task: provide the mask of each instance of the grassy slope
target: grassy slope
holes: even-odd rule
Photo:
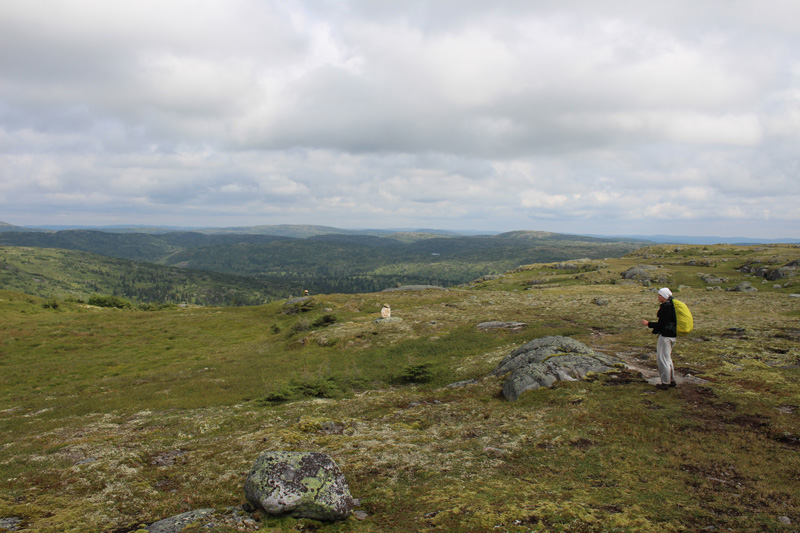
[[[789,296],[800,284],[778,289],[734,270],[752,258],[778,266],[800,258],[798,247],[740,248],[719,247],[656,247],[572,271],[534,264],[464,290],[316,296],[311,311],[286,315],[280,303],[248,308],[203,308],[146,312],[101,310],[67,302],[52,310],[35,297],[0,291],[0,517],[23,517],[24,527],[45,531],[126,529],[192,509],[241,504],[244,475],[259,452],[266,450],[319,450],[333,455],[369,517],[330,526],[272,519],[261,524],[266,530],[379,531],[570,531],[667,531],[716,529],[782,531],[778,516],[800,523],[800,370],[800,299]],[[640,285],[620,284],[622,271],[643,262],[654,266],[692,307],[697,331],[679,340],[675,358],[679,373],[700,376],[708,382],[659,393],[634,374],[622,372],[590,382],[575,382],[525,394],[515,404],[500,399],[501,380],[486,377],[513,347],[544,334],[564,334],[653,369],[654,339],[640,324],[641,317],[653,317],[657,306],[654,294]],[[756,294],[706,290],[701,272],[728,278],[727,287],[747,278],[760,290]],[[473,325],[486,320],[525,321],[529,328],[517,334],[478,332]],[[433,378],[428,384],[403,385],[399,377],[405,367],[428,364]],[[264,400],[306,390],[334,397],[272,405]],[[403,322],[381,325],[372,323],[385,301]],[[332,420],[345,427],[342,435],[323,434],[320,423]],[[444,384],[476,377],[474,385],[452,389]],[[325,315],[337,318],[333,326],[312,326]],[[608,307],[594,304],[597,296],[609,299]]]

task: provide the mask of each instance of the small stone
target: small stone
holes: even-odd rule
[[[779,522],[785,525],[791,525],[792,523],[791,519],[787,516],[782,516],[778,518],[778,520]]]
[[[499,448],[488,446],[486,447],[485,447],[483,451],[488,454],[500,457],[508,454],[508,452]]]

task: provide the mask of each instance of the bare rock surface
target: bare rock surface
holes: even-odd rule
[[[495,330],[499,329],[511,331],[518,331],[526,327],[528,323],[517,322],[489,321],[480,323],[476,327],[480,330]]]
[[[510,401],[515,401],[523,392],[551,386],[558,381],[574,381],[585,378],[588,373],[602,373],[624,365],[622,360],[595,351],[579,341],[563,336],[548,336],[533,340],[516,349],[503,359],[493,374],[500,376],[507,374],[503,387],[503,396]]]

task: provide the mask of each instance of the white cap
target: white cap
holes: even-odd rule
[[[672,293],[669,288],[664,287],[658,290],[658,295],[662,296],[665,299],[669,299],[672,295]]]

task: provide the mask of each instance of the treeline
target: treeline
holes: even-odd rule
[[[317,276],[289,276],[284,280],[279,277],[271,277],[267,279],[273,283],[289,282],[292,289],[290,294],[299,295],[307,290],[314,294],[335,293],[366,293],[379,292],[386,289],[406,285],[429,285],[445,287],[452,287],[463,283],[462,279],[454,280],[431,277],[386,275]]]

